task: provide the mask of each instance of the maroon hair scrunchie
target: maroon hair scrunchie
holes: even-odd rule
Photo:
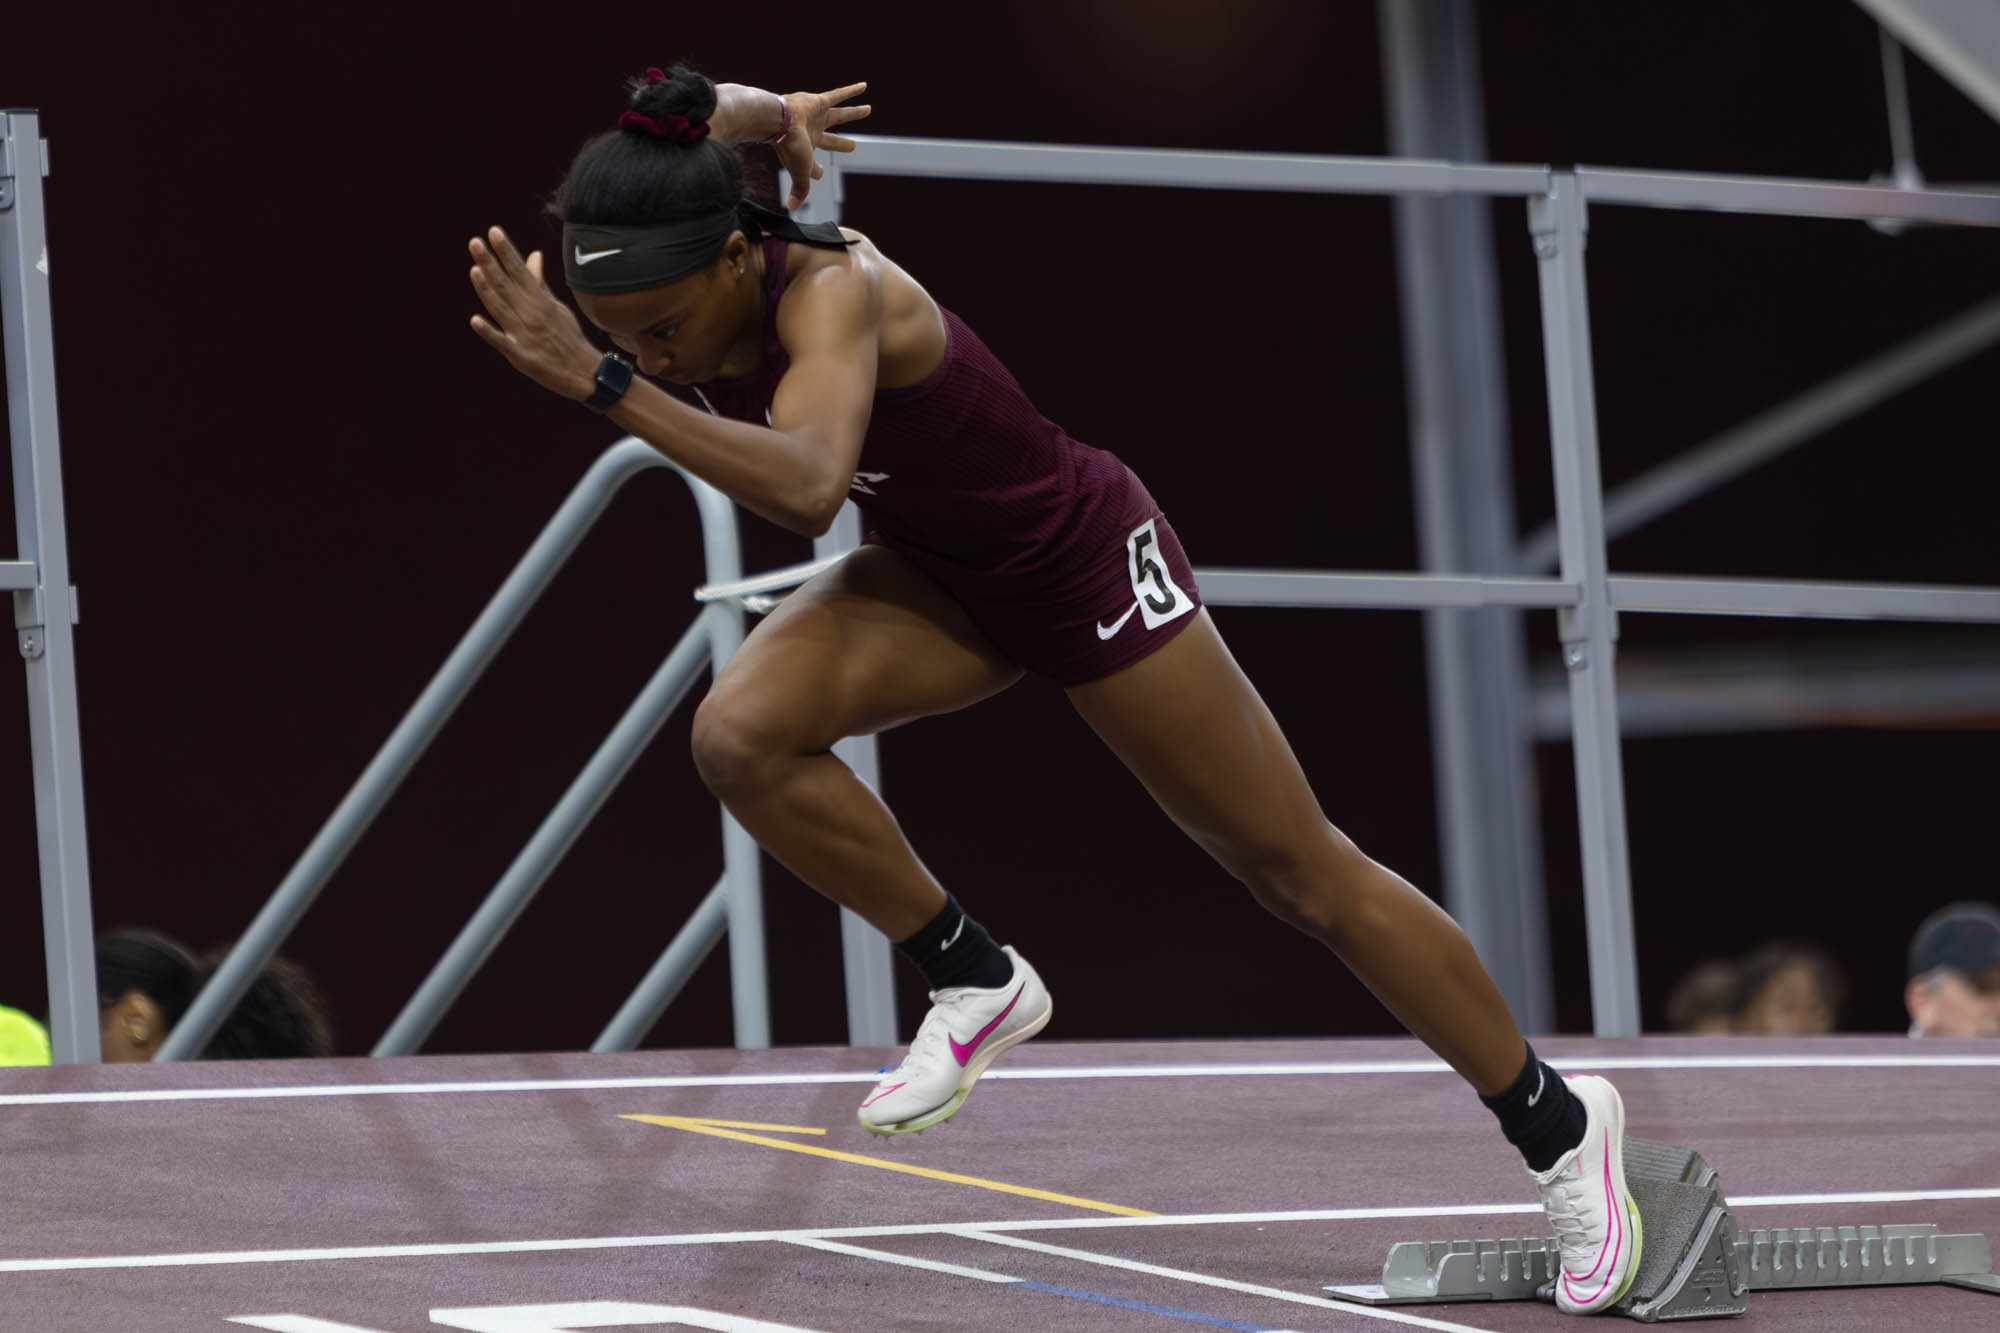
[[[621,114],[618,123],[619,130],[642,130],[657,137],[671,139],[684,144],[693,144],[710,133],[710,127],[706,121],[694,122],[678,114],[666,113],[656,117],[647,116],[636,111],[628,110]]]

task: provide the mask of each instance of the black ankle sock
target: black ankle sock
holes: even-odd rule
[[[944,909],[924,927],[894,947],[918,966],[931,991],[960,986],[991,988],[1005,985],[1013,975],[1014,963],[991,938],[985,929],[965,912],[949,894]]]
[[[1548,1170],[1562,1155],[1583,1142],[1587,1112],[1558,1073],[1538,1059],[1529,1045],[1522,1071],[1510,1087],[1497,1096],[1480,1099],[1498,1117],[1505,1137],[1520,1150],[1529,1167],[1538,1173]]]

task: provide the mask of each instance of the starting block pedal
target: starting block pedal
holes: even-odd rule
[[[1716,1172],[1691,1148],[1627,1136],[1624,1145],[1625,1174],[1643,1225],[1644,1243],[1637,1275],[1617,1311],[1644,1322],[1724,1317],[1746,1314],[1749,1291],[1938,1282],[2000,1294],[2000,1278],[1993,1275],[1991,1245],[1984,1235],[1941,1235],[1934,1225],[1811,1227],[1742,1232],[1730,1211]],[[1326,1286],[1331,1297],[1372,1305],[1551,1299],[1560,1260],[1555,1238],[1530,1237],[1517,1239],[1402,1242],[1392,1247],[1379,1284]]]

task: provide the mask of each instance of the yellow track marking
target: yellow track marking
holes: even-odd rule
[[[824,1134],[826,1130],[803,1127],[762,1125],[694,1117],[626,1115],[620,1118],[887,1170],[1119,1215],[1139,1217],[1158,1216],[1154,1212],[912,1165],[885,1159],[739,1132],[744,1128],[769,1129],[782,1132]]]
[[[821,1128],[751,1122],[743,1122],[705,1117],[673,1117],[623,1116],[622,1118],[647,1121],[679,1128],[704,1127],[719,1127],[741,1130],[756,1130],[800,1134],[824,1135],[829,1131]]]

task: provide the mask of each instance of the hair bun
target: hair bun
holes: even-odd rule
[[[718,100],[713,82],[705,76],[677,63],[664,73],[656,68],[649,68],[644,78],[631,83],[630,109],[642,116],[650,118],[678,117],[694,125],[704,126],[716,110]]]

